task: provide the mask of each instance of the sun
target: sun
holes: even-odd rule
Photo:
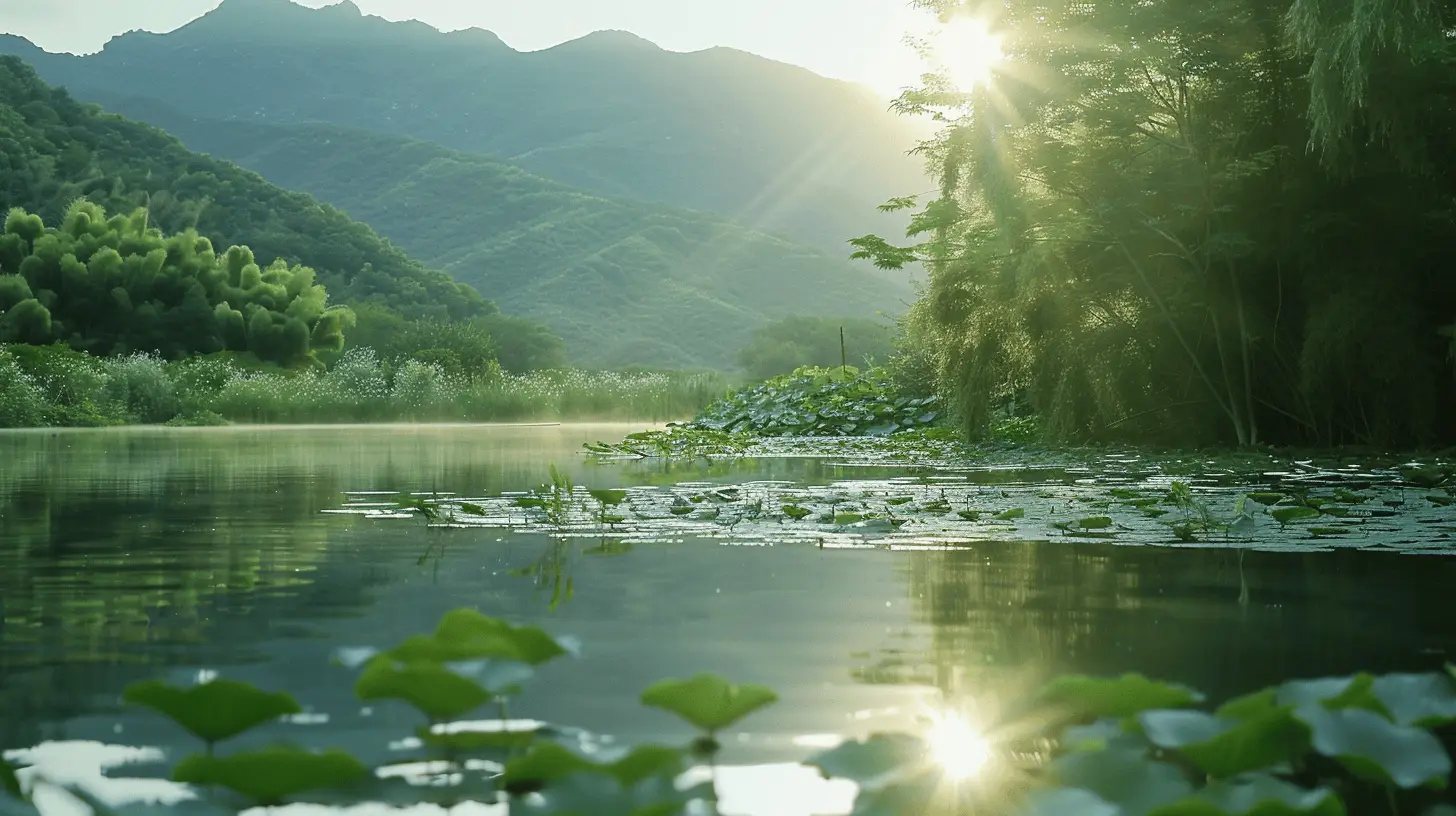
[[[989,741],[958,714],[939,713],[933,716],[931,726],[925,736],[931,759],[942,769],[947,777],[953,780],[964,780],[974,777],[980,773],[991,758],[992,751]]]
[[[1004,60],[1003,37],[992,32],[987,22],[979,18],[962,16],[953,19],[937,31],[932,44],[934,65],[959,89],[967,91],[990,84],[998,65]]]

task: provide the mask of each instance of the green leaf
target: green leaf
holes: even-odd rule
[[[628,494],[627,490],[613,489],[594,489],[588,491],[592,497],[605,506],[614,506],[619,504],[627,498]]]
[[[1064,707],[1077,716],[1092,718],[1133,716],[1141,712],[1155,709],[1187,707],[1203,701],[1202,695],[1184,686],[1154,682],[1139,674],[1126,674],[1118,678],[1100,678],[1076,675],[1063,676],[1054,680],[1042,689],[1039,696],[1045,702]]]
[[[1313,730],[1313,746],[1316,751],[1340,762],[1353,774],[1378,784],[1409,788],[1425,785],[1444,786],[1452,768],[1451,761],[1442,744],[1433,734],[1421,729],[1395,724],[1379,714],[1358,707],[1332,711],[1320,706],[1308,705],[1298,709],[1295,714]]]
[[[153,680],[133,684],[124,689],[123,698],[125,702],[149,708],[169,718],[198,738],[208,743],[220,742],[257,726],[302,711],[297,702],[289,694],[265,692],[249,684],[225,679],[215,680],[184,689]]]
[[[878,787],[890,779],[902,776],[906,769],[924,760],[928,749],[925,742],[917,736],[899,733],[876,733],[863,740],[847,740],[836,747],[820,753],[804,761],[805,765],[818,768],[825,778],[840,778],[854,781],[863,789]]]
[[[1193,788],[1180,770],[1172,765],[1149,759],[1144,751],[1119,748],[1068,754],[1053,761],[1050,766],[1050,775],[1055,783],[1068,787],[1085,789],[1118,808],[1117,814],[1132,816],[1154,812],[1156,808],[1178,801],[1192,794]]]
[[[753,712],[777,701],[777,695],[769,688],[758,685],[732,685],[722,678],[712,674],[701,674],[686,680],[667,680],[654,684],[643,693],[641,699],[643,704],[665,710],[678,716],[692,725],[711,733],[731,725]]]
[[[1011,520],[1025,518],[1025,508],[1012,508],[997,514],[993,517],[999,520]]]
[[[14,798],[23,799],[23,792],[15,768],[2,758],[0,758],[0,789]]]
[[[492,696],[479,684],[432,661],[401,662],[388,655],[379,655],[369,662],[356,683],[355,692],[360,700],[396,699],[410,704],[433,721],[454,719],[488,702]]]
[[[218,785],[234,791],[262,805],[272,806],[280,804],[287,798],[306,791],[341,788],[369,777],[369,769],[352,756],[338,749],[317,753],[290,746],[279,746],[262,750],[235,754],[222,758],[196,753],[181,760],[173,770],[172,781],[201,785]]]
[[[1080,519],[1077,524],[1080,528],[1092,530],[1099,529],[1104,529],[1112,526],[1113,521],[1110,517],[1104,516],[1097,516]]]
[[[1277,507],[1268,511],[1271,516],[1281,524],[1287,524],[1296,521],[1316,518],[1320,515],[1319,511],[1311,507],[1296,506]]]
[[[683,771],[683,753],[680,749],[656,745],[640,745],[635,747],[624,757],[609,764],[606,768],[619,782],[624,788],[630,788],[647,779],[655,777],[677,778]]]
[[[478,504],[470,503],[461,503],[459,506],[461,511],[469,515],[478,516],[483,516],[487,515],[485,508]]]
[[[1247,494],[1248,498],[1264,506],[1272,506],[1277,504],[1285,498],[1285,494],[1277,492],[1255,492]]]
[[[504,621],[485,616],[475,610],[457,609],[444,615],[433,636],[413,636],[388,653],[396,659],[405,662],[429,661],[450,662],[487,658],[519,661],[535,666],[565,654],[567,650],[549,634],[536,627],[516,627]]]
[[[1371,689],[1397,724],[1431,728],[1456,722],[1456,685],[1448,675],[1438,673],[1390,674],[1375,678]]]
[[[1345,808],[1337,794],[1327,788],[1305,789],[1268,775],[1260,774],[1242,777],[1238,782],[1214,782],[1188,799],[1154,809],[1149,816],[1344,816]]]
[[[1144,712],[1137,717],[1144,734],[1156,746],[1179,753],[1211,776],[1225,778],[1244,772],[1297,761],[1308,752],[1310,743],[1309,727],[1294,717],[1292,707],[1274,709],[1243,720],[1224,719],[1201,712],[1177,710]]]
[[[944,780],[939,772],[931,771],[906,780],[897,781],[873,789],[861,789],[857,794],[850,816],[905,816],[941,812],[933,807],[944,795],[946,789]]]
[[[553,781],[571,774],[583,772],[606,773],[603,767],[575,753],[562,745],[551,742],[542,742],[534,745],[528,753],[507,763],[500,780],[501,788],[514,793],[528,792],[539,790]]]
[[[1057,787],[1034,790],[1027,797],[1025,806],[1018,812],[1024,816],[1119,816],[1122,812],[1120,808],[1109,803],[1090,791],[1078,788]]]
[[[799,520],[809,515],[811,511],[809,509],[794,505],[787,504],[783,506],[783,513],[793,520]]]

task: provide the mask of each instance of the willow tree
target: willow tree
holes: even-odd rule
[[[992,10],[930,0],[920,3],[948,23],[975,14],[1001,36],[1002,59],[972,85],[941,72],[896,102],[905,113],[932,114],[946,123],[938,137],[920,147],[941,180],[940,193],[917,211],[910,234],[922,242],[905,248],[870,235],[854,240],[858,256],[892,268],[918,258],[931,266],[930,282],[912,323],[940,353],[942,383],[956,393],[971,432],[984,428],[992,402],[1014,390],[1027,395],[1050,437],[1161,434],[1175,441],[1420,441],[1435,433],[1440,406],[1451,403],[1450,378],[1439,388],[1433,375],[1444,350],[1434,329],[1450,320],[1431,304],[1451,304],[1452,282],[1429,265],[1434,255],[1456,256],[1451,240],[1442,236],[1442,200],[1453,189],[1443,176],[1415,174],[1388,154],[1356,149],[1353,172],[1332,176],[1311,151],[1309,55],[1296,49],[1287,4],[1239,0],[1191,4],[1167,0],[1048,4],[1013,0]],[[1378,224],[1385,235],[1359,234],[1360,223]],[[887,203],[886,209],[921,205],[909,197]]]

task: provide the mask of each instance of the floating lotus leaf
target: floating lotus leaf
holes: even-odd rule
[[[923,740],[912,735],[896,733],[872,735],[864,740],[848,740],[835,747],[805,760],[804,764],[818,768],[825,778],[840,778],[854,781],[863,789],[876,788],[891,779],[903,776],[906,770],[922,762],[926,758],[927,746]]]
[[[249,684],[225,679],[214,680],[187,688],[175,687],[156,680],[132,684],[124,690],[123,698],[125,702],[149,708],[169,718],[198,738],[210,744],[222,741],[280,717],[301,712],[298,703],[289,694],[265,692]]]
[[[1081,788],[1094,794],[1103,801],[1116,806],[1118,814],[1145,814],[1157,812],[1159,808],[1179,801],[1193,794],[1193,787],[1180,769],[1170,764],[1149,759],[1145,751],[1121,748],[1076,752],[1056,759],[1050,766],[1050,774],[1054,783],[1070,788]],[[1088,813],[1101,812],[1093,808]]]
[[[1353,774],[1379,784],[1409,789],[1425,785],[1444,787],[1452,769],[1451,761],[1443,745],[1434,735],[1422,729],[1395,724],[1380,714],[1360,708],[1350,708],[1332,711],[1320,706],[1307,705],[1298,709],[1295,714],[1313,730],[1313,748],[1319,753],[1337,760]]]
[[[1040,692],[1040,700],[1069,710],[1073,715],[1093,718],[1133,716],[1141,712],[1156,709],[1188,707],[1203,701],[1202,695],[1184,686],[1155,682],[1139,674],[1126,674],[1117,678],[1103,678],[1075,675],[1064,676],[1049,683]]]
[[[360,700],[396,699],[410,704],[433,721],[454,719],[479,707],[491,699],[490,693],[476,682],[457,673],[436,662],[424,660],[407,663],[399,661],[388,655],[380,655],[369,662],[356,683],[355,692]]]
[[[279,746],[262,750],[217,757],[196,753],[181,760],[173,770],[172,781],[201,785],[216,785],[230,789],[262,805],[269,806],[279,805],[288,798],[307,791],[341,788],[368,778],[370,770],[350,754],[337,750],[317,753],[290,746]]]
[[[1309,727],[1294,717],[1292,707],[1273,709],[1244,720],[1226,719],[1197,711],[1179,710],[1145,711],[1138,716],[1138,722],[1149,741],[1163,749],[1175,751],[1213,777],[1226,778],[1240,773],[1297,761],[1308,752],[1310,745]]]
[[[1149,816],[1345,816],[1345,808],[1337,794],[1327,788],[1306,789],[1264,774],[1246,775],[1236,782],[1216,782],[1207,786],[1192,797],[1173,804],[1154,809]]]
[[[753,712],[777,701],[777,695],[767,687],[749,684],[735,685],[716,675],[701,674],[686,680],[667,680],[656,683],[643,692],[641,699],[643,704],[673,713],[694,726],[711,733],[731,725]]]
[[[624,490],[616,489],[593,489],[588,491],[592,497],[605,506],[614,506],[619,504],[627,498],[628,492]]]

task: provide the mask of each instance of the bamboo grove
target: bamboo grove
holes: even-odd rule
[[[923,0],[917,4],[947,21],[958,14],[979,14],[1001,35],[1004,58],[989,81],[966,90],[935,74],[896,101],[902,112],[933,115],[945,124],[937,137],[919,147],[939,180],[939,191],[890,201],[882,209],[917,208],[905,247],[869,235],[852,241],[858,256],[890,269],[925,260],[930,277],[909,318],[913,349],[933,359],[941,389],[953,394],[973,435],[988,426],[994,407],[1013,401],[1029,405],[1048,439],[1131,439],[1177,443],[1422,445],[1456,443],[1456,170],[1452,3],[1435,0],[1100,0],[1066,3],[1009,0],[992,7]]]

